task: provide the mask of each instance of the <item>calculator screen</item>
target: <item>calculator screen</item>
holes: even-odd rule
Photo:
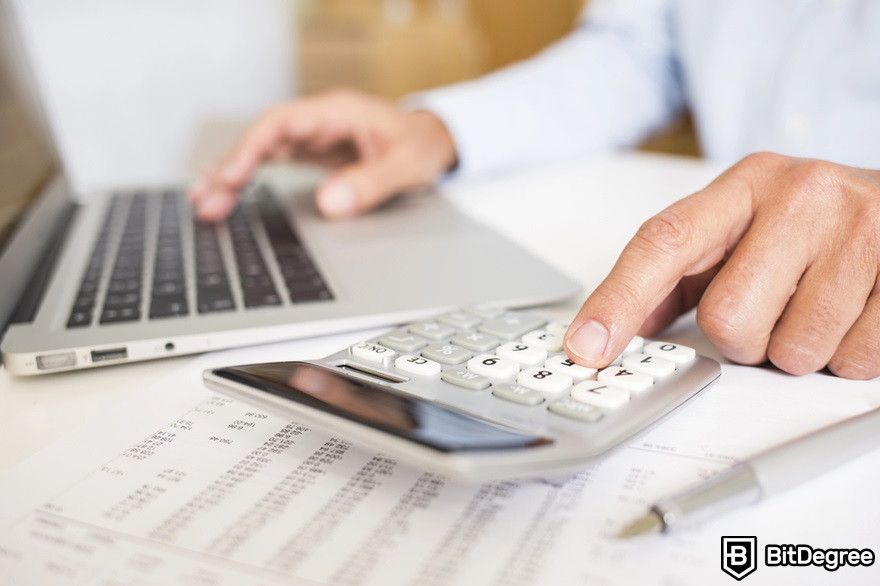
[[[330,413],[444,452],[516,449],[550,444],[552,440],[510,429],[414,396],[397,394],[377,385],[305,363],[284,362],[249,365],[215,370],[215,375],[288,400],[294,403]]]

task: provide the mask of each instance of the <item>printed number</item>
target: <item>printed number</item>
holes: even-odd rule
[[[410,362],[416,364],[426,364],[427,360],[423,358],[417,357],[413,357],[407,360]]]
[[[551,375],[552,373],[551,371],[541,370],[534,374],[533,378],[540,380],[545,378]]]
[[[384,353],[386,350],[386,348],[378,346],[372,346],[371,350],[372,349],[375,353]]]
[[[498,358],[490,357],[492,358],[487,358],[482,361],[482,365],[483,364],[487,366],[491,366],[495,365],[498,361]]]
[[[566,359],[562,361],[561,362],[560,364],[564,366],[573,366],[574,364],[570,359]]]
[[[673,350],[677,348],[677,346],[673,344],[663,344],[665,345],[661,345],[659,349],[663,351],[669,351]]]
[[[518,351],[527,350],[529,346],[521,344],[520,344],[513,346],[512,350],[514,351]]]

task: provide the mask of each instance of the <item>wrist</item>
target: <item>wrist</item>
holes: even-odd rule
[[[432,166],[437,169],[440,174],[453,171],[458,164],[458,154],[453,136],[443,121],[435,114],[427,110],[416,110],[409,113],[419,128],[419,132],[424,138],[427,153],[432,162]]]

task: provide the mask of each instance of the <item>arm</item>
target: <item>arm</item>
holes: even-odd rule
[[[480,79],[413,96],[409,101],[411,106],[431,111],[444,122],[456,145],[460,174],[466,175],[555,161],[610,149],[633,146],[672,117],[684,105],[666,0],[594,0],[575,31],[537,56]]]

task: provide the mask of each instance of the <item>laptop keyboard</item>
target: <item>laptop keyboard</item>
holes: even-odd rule
[[[274,306],[332,299],[332,294],[276,201],[265,188],[261,188],[254,199],[241,202],[226,224],[232,251],[232,258],[242,301],[237,303],[221,244],[222,225],[193,223],[195,293],[195,305],[199,314]],[[105,290],[98,323],[102,324],[139,321],[142,315],[148,222],[148,197],[142,193],[131,196],[124,225]],[[148,319],[174,318],[191,314],[187,288],[186,265],[180,219],[181,194],[167,191],[160,197],[154,259],[149,288]],[[111,203],[90,257],[67,323],[68,328],[91,326],[100,295],[103,273],[114,220],[125,203],[125,196],[117,196]],[[279,291],[248,218],[257,218],[262,224],[287,291]]]
[[[279,305],[281,301],[252,231],[244,215],[244,211],[240,205],[230,216],[228,222],[230,237],[232,244],[245,307],[257,307],[269,305]]]
[[[118,247],[105,297],[100,319],[101,324],[140,320],[141,293],[143,286],[143,266],[146,213],[146,203],[144,194],[136,194],[132,199],[122,236]]]
[[[194,222],[194,230],[196,265],[196,271],[197,305],[199,313],[207,313],[232,310],[236,307],[225,266],[223,260],[216,225]]]
[[[150,319],[186,315],[188,311],[185,271],[183,258],[177,194],[173,192],[167,192],[162,196],[152,282],[149,315]]]
[[[119,206],[119,199],[114,199],[108,209],[94,245],[91,254],[74,301],[73,307],[67,323],[68,328],[87,326],[91,324],[107,252],[107,248],[112,221]]]

